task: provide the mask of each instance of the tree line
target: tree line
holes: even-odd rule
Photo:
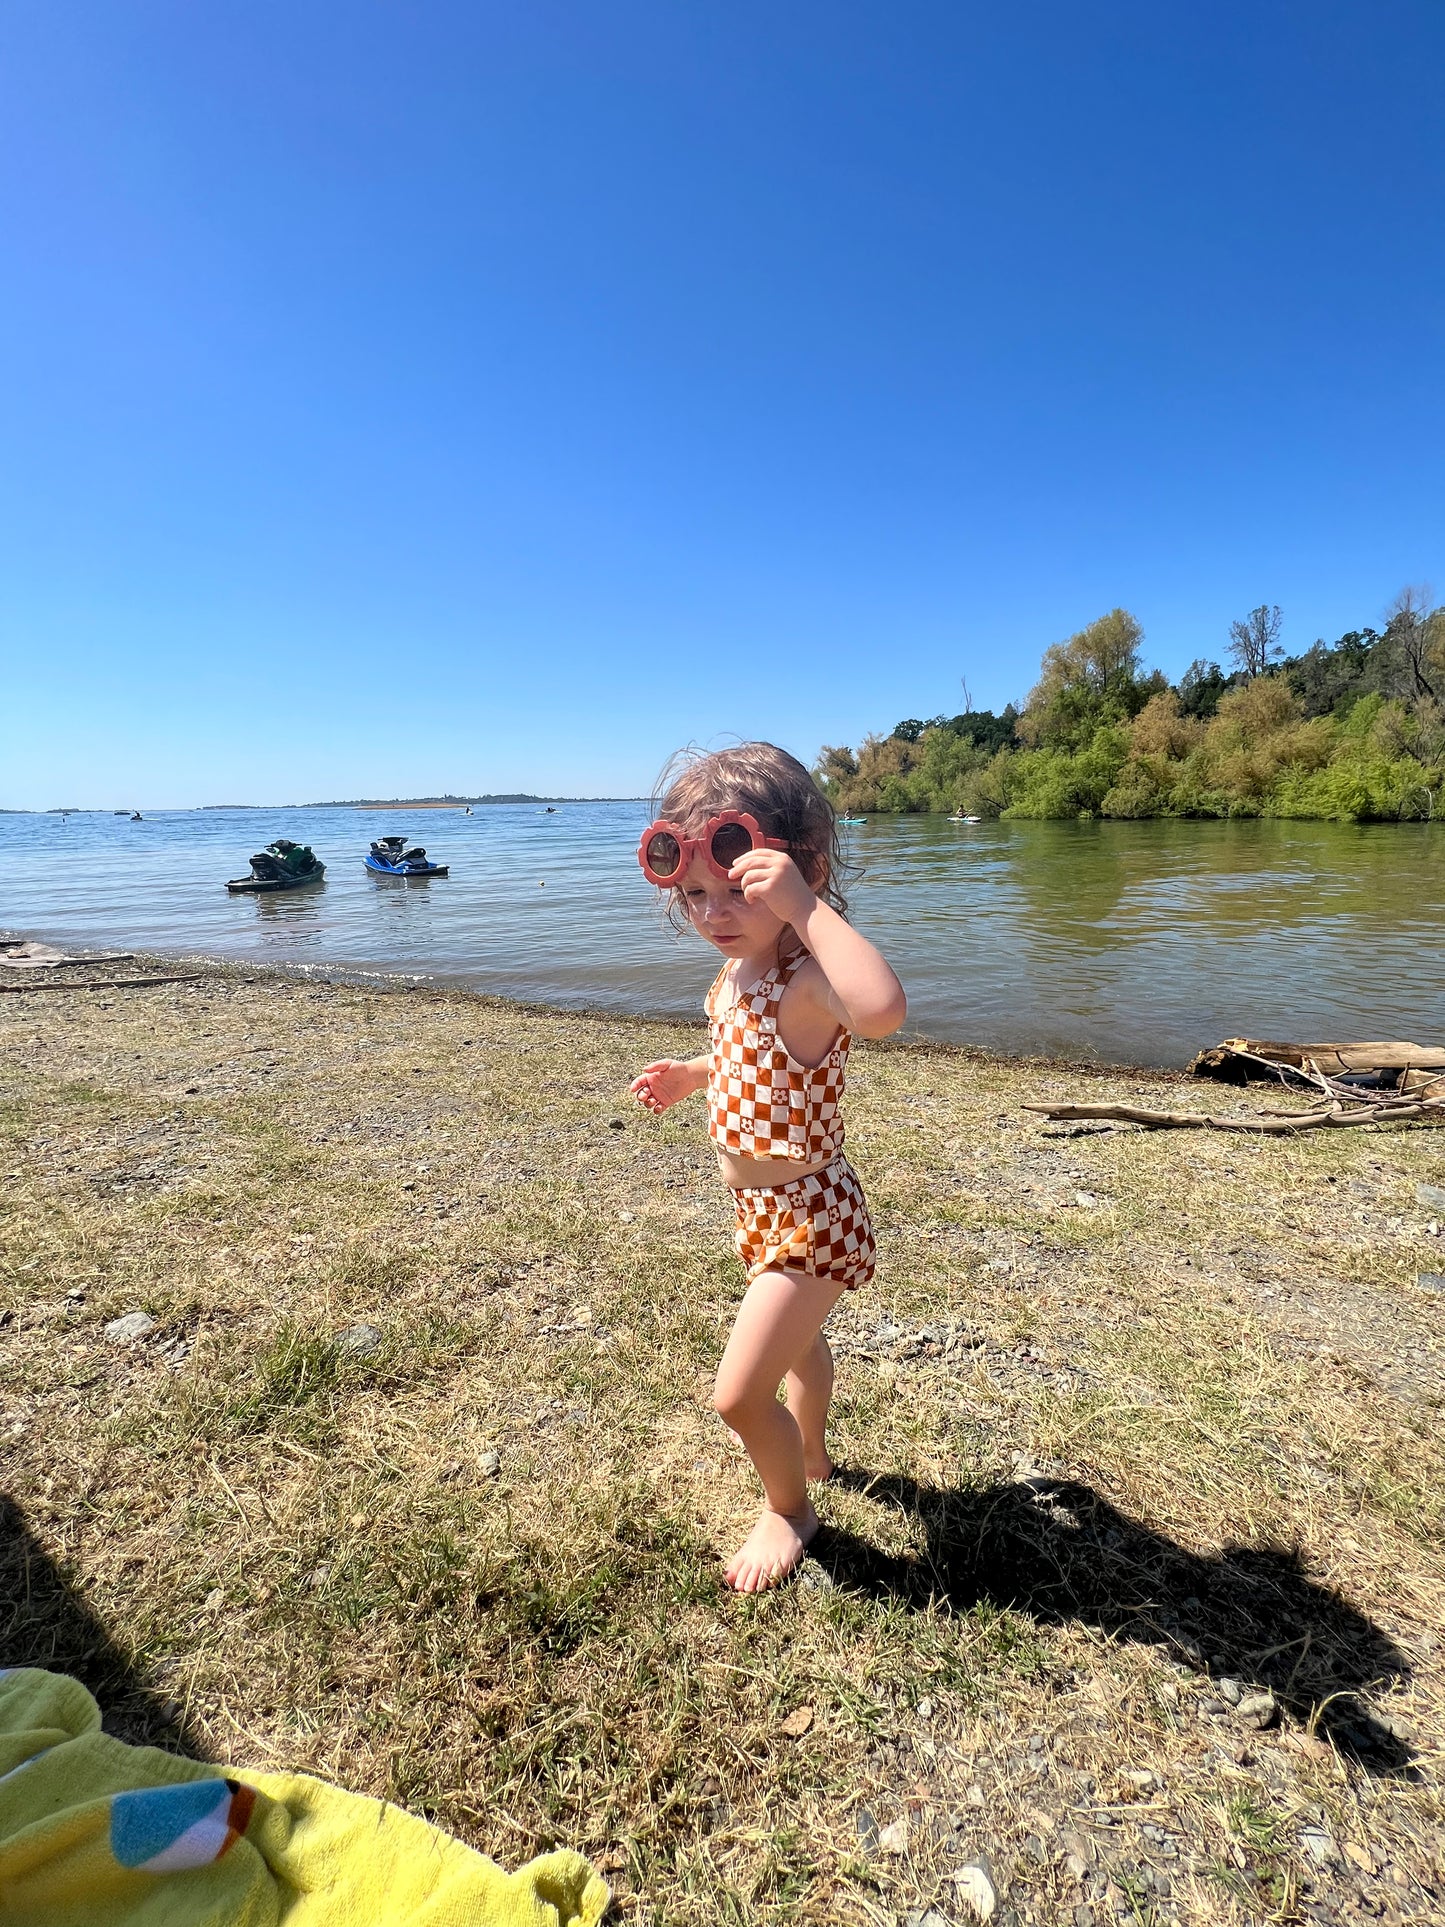
[[[901,720],[888,735],[870,735],[858,749],[824,746],[814,776],[841,813],[946,812],[993,818],[1293,817],[1355,821],[1430,819],[1445,808],[1445,607],[1435,607],[1428,588],[1404,589],[1387,608],[1382,629],[1362,628],[1288,658],[1279,642],[1283,620],[1279,606],[1262,605],[1231,626],[1226,662],[1196,659],[1175,684],[1143,664],[1141,624],[1119,607],[1044,652],[1037,683],[1021,707]]]

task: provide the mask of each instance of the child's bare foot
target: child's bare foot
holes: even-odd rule
[[[795,1569],[819,1527],[819,1519],[810,1502],[797,1515],[784,1515],[765,1508],[749,1537],[725,1567],[725,1582],[738,1592],[751,1593],[765,1590],[779,1583]]]

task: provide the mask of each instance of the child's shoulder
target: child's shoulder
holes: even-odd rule
[[[792,972],[778,1007],[778,1027],[782,1042],[792,1057],[806,1067],[816,1068],[843,1044],[850,1030],[821,965],[810,954]]]
[[[797,950],[780,962],[777,972],[786,992],[796,1000],[821,999],[828,994],[830,986],[824,969],[816,957],[805,947],[800,945]]]
[[[836,1000],[832,986],[820,962],[805,949],[800,956],[790,959],[783,975],[781,997],[791,1014],[806,1010],[829,1014],[837,1022]]]

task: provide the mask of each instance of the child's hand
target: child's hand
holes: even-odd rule
[[[816,906],[817,898],[790,854],[784,851],[753,849],[743,854],[729,871],[729,881],[740,886],[747,903],[761,903],[783,922],[795,925]]]
[[[659,1114],[700,1087],[697,1066],[689,1061],[660,1060],[645,1067],[630,1084],[629,1091],[642,1106],[655,1114]]]

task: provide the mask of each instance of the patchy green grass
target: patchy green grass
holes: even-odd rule
[[[657,1122],[628,1107],[624,1088],[638,1062],[695,1047],[695,1033],[433,996],[234,979],[221,972],[197,985],[66,1003],[63,1025],[13,997],[0,1010],[0,1347],[2,1481],[35,1550],[0,1573],[0,1659],[74,1664],[138,1733],[183,1734],[210,1757],[314,1771],[421,1811],[510,1864],[560,1841],[596,1858],[629,1921],[895,1923],[923,1910],[963,1919],[953,1872],[981,1853],[1018,1921],[1186,1921],[1429,1916],[1441,1910],[1442,1480],[1439,1319],[1413,1275],[1442,1266],[1413,1185],[1445,1179],[1445,1134],[1418,1131],[1260,1143],[1120,1131],[1056,1137],[1019,1103],[1071,1091],[1230,1106],[1234,1095],[1159,1080],[910,1050],[858,1050],[849,1144],[877,1210],[883,1256],[878,1282],[835,1313],[837,1481],[819,1499],[827,1527],[796,1584],[756,1600],[728,1596],[717,1575],[757,1500],[706,1399],[739,1289],[727,1209],[692,1105]],[[105,1322],[141,1308],[157,1325],[129,1347],[105,1340]],[[1261,1730],[1226,1697],[1270,1690],[1276,1707]],[[1298,1844],[1311,1826],[1341,1846],[1322,1860]],[[371,1351],[341,1342],[358,1321],[381,1335]]]

